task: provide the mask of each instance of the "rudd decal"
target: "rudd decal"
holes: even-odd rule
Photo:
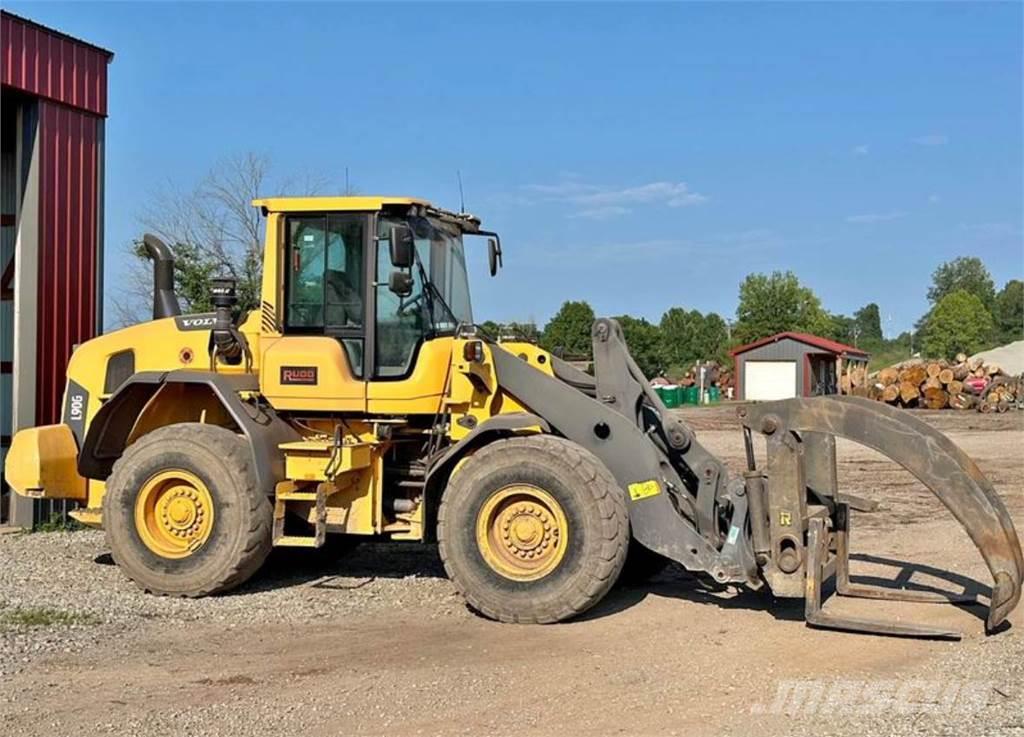
[[[318,382],[318,369],[314,366],[282,366],[280,370],[280,383],[283,385],[316,385]]]

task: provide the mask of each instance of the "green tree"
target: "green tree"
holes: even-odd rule
[[[487,320],[479,324],[480,329],[490,337],[496,340],[501,338],[502,330],[502,326],[498,323],[491,320]]]
[[[622,328],[625,341],[630,353],[645,376],[651,378],[660,373],[663,367],[660,354],[661,345],[660,332],[658,326],[653,325],[643,318],[636,318],[626,315],[615,318]]]
[[[775,271],[771,275],[755,274],[748,275],[740,287],[735,330],[733,335],[741,342],[747,342],[785,331],[797,331],[818,334],[827,334],[833,327],[831,319],[822,307],[819,299],[809,287],[802,286],[794,273]]]
[[[1001,344],[1024,339],[1024,282],[1015,279],[1007,282],[997,295],[995,300],[994,315]]]
[[[560,351],[567,357],[591,357],[592,347],[591,331],[595,318],[594,311],[586,301],[567,301],[547,324],[543,331],[540,343],[543,348],[552,352]]]
[[[971,354],[989,347],[995,325],[991,315],[980,298],[976,295],[962,289],[946,295],[935,305],[928,317],[923,329],[922,344],[923,355],[933,358],[952,358],[959,352]]]
[[[933,283],[927,294],[928,299],[933,306],[938,304],[944,297],[958,290],[963,290],[978,297],[986,309],[991,310],[995,299],[995,287],[991,275],[979,257],[960,257],[951,261],[943,263],[933,272],[932,279]]]
[[[659,340],[659,355],[661,367],[672,375],[680,375],[690,368],[695,362],[713,360],[724,363],[728,346],[728,328],[722,317],[715,313],[703,315],[697,310],[687,310],[674,306],[664,313],[658,326]]]
[[[878,304],[871,302],[855,312],[853,318],[857,332],[858,347],[866,347],[880,345],[884,339],[881,323],[880,310]]]
[[[729,329],[724,319],[716,313],[712,312],[704,316],[699,335],[698,347],[699,353],[698,360],[713,360],[723,364],[727,361],[727,353],[729,346]]]
[[[855,319],[841,314],[829,314],[830,327],[824,336],[840,342],[853,345],[859,332]]]
[[[518,340],[534,343],[538,343],[541,338],[541,332],[533,321],[526,322],[511,322],[504,326],[505,331],[505,335],[511,336]]]
[[[675,373],[681,373],[699,358],[699,350],[697,345],[703,317],[699,311],[695,310],[688,311],[679,307],[672,307],[663,314],[659,323],[660,359],[665,368],[670,369]]]

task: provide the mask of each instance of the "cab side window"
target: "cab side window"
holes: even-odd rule
[[[342,340],[354,372],[362,375],[362,336],[365,288],[364,281],[363,256],[365,217],[359,213],[345,214],[291,217],[288,221],[288,261],[286,326],[293,332],[335,335]]]

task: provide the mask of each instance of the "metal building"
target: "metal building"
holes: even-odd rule
[[[104,129],[107,112],[107,67],[113,56],[109,51],[5,11],[0,11],[0,326],[0,468],[15,429],[60,421],[66,366],[74,345],[95,336],[102,327],[101,287],[103,238]],[[0,476],[0,522],[28,527],[33,521],[33,505],[10,493]]]
[[[796,397],[838,393],[839,377],[848,369],[868,364],[869,355],[863,350],[814,335],[794,332],[784,332],[732,349],[731,354],[735,360],[735,374],[737,378],[737,397],[742,400],[764,401]]]

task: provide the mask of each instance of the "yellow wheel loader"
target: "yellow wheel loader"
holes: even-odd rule
[[[946,438],[909,413],[853,397],[797,399],[739,407],[747,448],[747,470],[737,477],[701,445],[692,430],[666,409],[630,356],[616,321],[601,318],[593,324],[593,374],[585,373],[530,343],[497,342],[473,324],[463,238],[485,237],[492,276],[503,262],[500,239],[472,216],[445,211],[419,199],[384,197],[257,199],[267,225],[260,308],[233,320],[236,287],[228,280],[214,281],[210,314],[181,315],[174,292],[172,253],[155,236],[144,238],[154,262],[154,320],[99,337],[77,347],[68,366],[63,423],[18,431],[6,461],[7,480],[20,495],[77,500],[77,520],[104,529],[115,561],[138,586],[155,594],[196,597],[226,591],[252,576],[274,546],[321,547],[329,535],[437,542],[448,575],[475,611],[504,622],[543,623],[570,619],[598,603],[624,572],[638,576],[669,560],[716,583],[768,589],[776,596],[804,598],[808,624],[904,636],[955,637],[958,633],[906,623],[840,617],[822,609],[822,585],[833,578],[838,595],[930,601],[951,598],[936,592],[871,588],[851,582],[848,571],[849,510],[867,505],[836,488],[835,437],[845,437],[876,449],[908,469],[946,505],[976,543],[993,576],[987,627],[994,630],[1019,602],[1023,563],[1018,536],[1001,500],[973,462]],[[766,458],[755,459],[754,434],[766,438]]]

